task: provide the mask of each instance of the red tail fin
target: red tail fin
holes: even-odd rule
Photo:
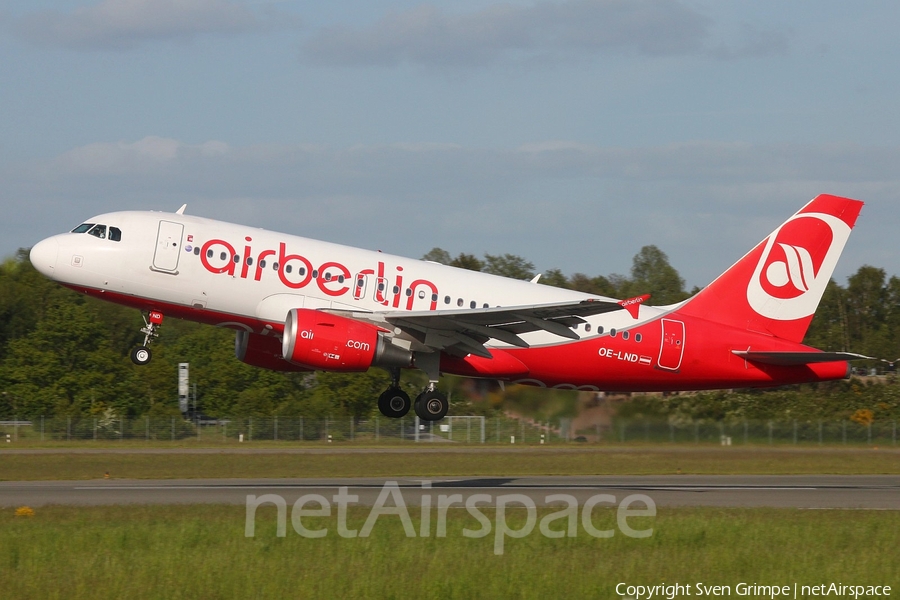
[[[712,283],[684,305],[680,312],[724,324],[765,333],[795,342],[802,341],[864,202],[828,195],[820,195],[805,206]]]

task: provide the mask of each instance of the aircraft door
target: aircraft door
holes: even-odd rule
[[[182,224],[169,221],[160,221],[159,224],[157,241],[153,261],[153,268],[159,271],[175,273],[177,268],[180,254],[183,231],[184,227]]]
[[[658,360],[658,366],[663,369],[677,371],[680,367],[683,358],[685,335],[685,330],[684,323],[680,321],[662,318],[662,335],[660,352]]]

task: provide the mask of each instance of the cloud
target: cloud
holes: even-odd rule
[[[95,5],[78,8],[71,12],[49,10],[33,13],[20,18],[12,27],[20,37],[37,44],[87,50],[128,50],[147,42],[162,40],[190,40],[204,34],[224,34],[231,35],[264,30],[270,26],[269,20],[239,4],[225,0],[103,0]]]
[[[593,145],[563,140],[535,142],[515,148],[481,148],[447,144],[408,144],[362,145],[340,148],[316,144],[265,144],[237,146],[215,141],[192,145],[172,138],[148,137],[138,141],[91,143],[38,163],[0,167],[0,211],[9,217],[0,224],[1,256],[101,212],[131,209],[173,210],[186,201],[190,213],[415,257],[438,245],[454,253],[511,252],[531,259],[540,267],[599,274],[628,271],[631,258],[644,244],[658,244],[691,284],[704,285],[816,194],[825,192],[858,197],[869,202],[860,222],[865,232],[853,237],[842,264],[852,271],[865,262],[900,274],[900,255],[888,251],[900,220],[894,199],[900,194],[900,148],[837,144],[751,144],[702,141],[658,146],[628,148]]]
[[[405,12],[390,14],[369,27],[355,28],[341,26],[322,29],[309,38],[304,45],[304,56],[309,62],[330,65],[394,65],[407,62],[431,65],[481,65],[512,56],[549,56],[565,54],[632,53],[654,56],[679,55],[699,51],[708,33],[709,19],[675,0],[570,0],[562,2],[542,2],[526,7],[498,4],[477,12],[458,15],[448,14],[436,7],[424,4]]]
[[[853,182],[868,181],[900,181],[900,148],[848,144],[756,144],[702,141],[633,148],[602,146],[564,140],[552,140],[528,143],[515,148],[479,148],[443,143],[400,143],[339,148],[316,144],[260,144],[236,148],[218,140],[193,145],[169,138],[150,136],[134,142],[99,142],[72,149],[46,164],[47,175],[111,175],[148,176],[151,183],[163,175],[186,173],[197,179],[209,174],[209,184],[219,182],[224,189],[258,189],[255,183],[240,185],[254,171],[278,188],[296,182],[346,192],[377,188],[382,182],[390,191],[405,183],[413,190],[426,181],[452,185],[460,180],[497,181],[559,180],[575,178],[717,184],[808,180]]]
[[[179,160],[186,160],[193,156],[220,156],[229,153],[229,146],[223,142],[211,141],[198,145],[188,145],[173,139],[154,136],[148,136],[136,142],[95,143],[73,149],[60,156],[55,162],[63,171],[74,174],[109,174],[146,173],[154,170],[159,166]]]

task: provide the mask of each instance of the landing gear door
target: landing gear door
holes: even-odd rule
[[[662,318],[662,336],[660,352],[658,362],[660,368],[673,371],[677,371],[680,367],[682,361],[684,349],[685,331],[684,323],[680,321]]]
[[[154,270],[171,273],[177,273],[178,262],[180,257],[181,243],[184,227],[182,224],[169,221],[159,221],[158,235],[153,260],[152,266]]]

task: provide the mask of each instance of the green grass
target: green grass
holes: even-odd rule
[[[215,506],[39,507],[33,517],[14,517],[12,509],[0,510],[0,595],[5,598],[320,598],[615,598],[615,583],[703,583],[735,586],[739,582],[786,585],[837,582],[900,587],[900,553],[896,552],[900,513],[871,511],[811,511],[764,509],[660,509],[656,518],[643,517],[639,527],[653,526],[654,534],[644,540],[618,534],[606,540],[589,537],[580,526],[576,538],[548,539],[536,533],[522,539],[507,539],[502,557],[493,553],[493,536],[480,539],[463,538],[460,530],[479,526],[463,509],[449,512],[447,538],[406,538],[396,516],[381,517],[369,538],[344,539],[335,534],[336,517],[318,519],[330,532],[322,539],[308,539],[295,534],[288,521],[288,537],[275,537],[275,510],[259,508],[256,537],[244,538],[245,507]],[[360,528],[369,511],[356,506],[350,510],[350,527]],[[595,512],[596,526],[615,526],[613,512]],[[521,523],[522,512],[508,519],[515,528]],[[412,509],[413,523],[418,523],[417,511]]]
[[[273,449],[253,453],[228,451],[210,453],[166,454],[116,452],[74,453],[63,450],[34,454],[0,453],[0,480],[73,480],[102,478],[107,471],[112,478],[263,478],[389,476],[409,477],[458,476],[597,475],[686,474],[900,474],[900,454],[896,450],[844,449],[681,447],[592,448],[588,447],[494,447],[458,449],[408,445],[402,450],[318,448],[318,452],[290,453]]]

